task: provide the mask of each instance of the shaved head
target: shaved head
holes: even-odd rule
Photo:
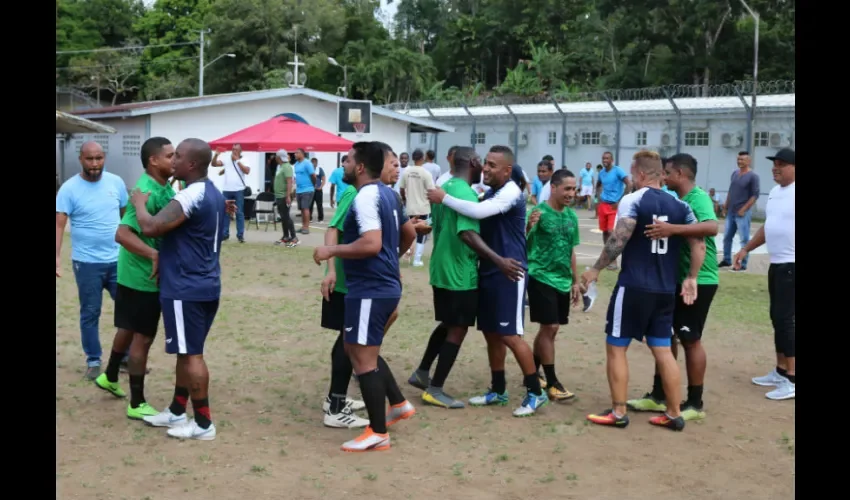
[[[86,180],[93,182],[100,180],[104,168],[105,156],[103,148],[100,144],[94,141],[88,141],[81,146],[79,159],[82,167],[82,172],[81,176]]]
[[[190,183],[207,176],[209,166],[212,159],[212,152],[208,143],[202,140],[195,138],[190,138],[181,142],[176,149],[174,157],[174,177],[179,180],[183,180]]]
[[[104,154],[103,148],[98,142],[94,141],[86,141],[81,147],[80,151],[81,159],[84,154],[92,154],[99,153]]]

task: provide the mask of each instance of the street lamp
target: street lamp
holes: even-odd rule
[[[333,57],[328,57],[328,61],[331,65],[343,68],[344,74],[344,81],[343,94],[346,99],[347,97],[348,86],[347,73],[347,66],[339,64]]]
[[[199,76],[199,96],[204,96],[204,70],[211,65],[224,57],[233,58],[235,57],[235,54],[231,53],[222,54],[215,58],[207,64],[203,64],[203,51],[201,51],[201,64],[202,64]]]
[[[758,69],[759,47],[759,30],[760,18],[759,14],[750,7],[745,0],[739,0],[745,9],[746,9],[753,19],[755,24],[754,33],[754,49],[753,72],[753,83],[752,100],[750,108],[750,133],[747,139],[748,145],[748,149],[752,155],[753,139],[755,125],[756,105],[758,89]]]

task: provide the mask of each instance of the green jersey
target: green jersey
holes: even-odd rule
[[[552,208],[546,201],[536,206],[534,210],[540,210],[540,217],[538,221],[527,235],[527,245],[528,275],[562,293],[570,293],[574,278],[572,271],[572,255],[574,250],[580,243],[580,234],[578,217],[572,208],[566,206],[561,213]]]
[[[275,175],[273,183],[273,191],[276,198],[285,198],[287,194],[286,191],[287,179],[292,178],[294,175],[293,167],[287,162],[280,165]]]
[[[478,258],[476,253],[460,239],[459,234],[464,231],[480,232],[479,221],[462,215],[442,204],[434,204],[432,208],[432,222],[433,250],[429,265],[430,283],[433,287],[456,291],[475,290],[478,286]],[[454,177],[442,184],[442,189],[449,195],[460,200],[478,202],[478,196],[465,180]]]
[[[157,292],[159,289],[156,278],[151,279],[152,267],[152,261],[148,258],[137,255],[120,245],[117,267],[117,282],[125,287],[144,292]],[[171,201],[175,194],[173,187],[169,184],[162,185],[144,172],[134,187],[145,193],[150,193],[146,206],[147,210],[151,215],[155,215]],[[127,226],[148,246],[155,249],[159,248],[160,237],[150,237],[143,235],[137,219],[136,210],[132,204],[128,204],[120,224]]]
[[[353,185],[349,185],[344,192],[338,203],[333,217],[330,222],[329,227],[338,230],[338,239],[337,244],[343,244],[343,231],[344,223],[350,207],[357,194],[357,190]],[[336,282],[334,291],[345,294],[347,294],[346,282],[342,259],[335,257]]]
[[[682,200],[690,206],[698,222],[711,221],[717,221],[713,202],[709,195],[696,185]],[[697,284],[719,285],[719,268],[716,255],[717,255],[715,237],[705,237],[706,248],[705,259],[697,277]],[[687,277],[690,267],[690,247],[686,244],[681,246],[679,265],[680,273],[679,280],[680,284]]]

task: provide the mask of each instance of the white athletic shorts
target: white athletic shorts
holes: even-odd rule
[[[585,185],[581,187],[580,195],[579,196],[583,197],[588,196],[592,196],[593,192],[593,187],[589,185]]]

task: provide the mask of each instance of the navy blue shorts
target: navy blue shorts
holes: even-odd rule
[[[648,347],[669,347],[671,344],[674,308],[676,303],[675,294],[652,293],[627,289],[618,285],[614,288],[607,312],[605,332],[607,336],[607,343],[616,346],[627,347],[633,339],[642,342],[645,336]]]
[[[165,333],[165,349],[168,354],[196,355],[203,354],[205,341],[213,323],[219,306],[219,300],[200,302],[186,301],[161,298],[163,324]]]
[[[479,278],[477,329],[485,333],[496,333],[504,335],[524,335],[524,299],[526,288],[526,276],[515,282],[510,280],[501,273],[498,273]]]
[[[390,317],[400,303],[400,298],[383,298],[367,299],[353,298],[346,296],[344,300],[345,311],[344,316],[343,339],[345,343],[369,346],[380,346],[383,340],[385,328]]]

